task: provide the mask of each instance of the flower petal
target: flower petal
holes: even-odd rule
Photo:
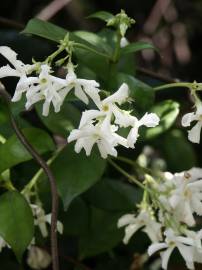
[[[200,121],[189,131],[188,132],[188,138],[191,142],[195,143],[199,143],[200,141],[200,135],[202,124],[202,122]]]

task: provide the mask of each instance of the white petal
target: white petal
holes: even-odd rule
[[[43,105],[42,115],[44,116],[48,116],[49,113],[50,103],[51,102],[45,101]]]
[[[8,65],[1,67],[0,70],[0,78],[9,77],[9,76],[20,77],[21,75],[21,73],[16,70],[12,68]]]
[[[202,121],[200,121],[189,131],[188,132],[188,138],[191,142],[195,143],[199,143],[200,141],[200,134],[202,125]]]
[[[117,225],[118,228],[125,226],[131,223],[134,223],[136,219],[135,218],[133,214],[127,214],[125,215],[120,218],[119,219]]]
[[[163,269],[167,269],[168,263],[168,261],[172,252],[174,248],[175,247],[170,248],[172,247],[169,248],[165,251],[161,253],[162,263],[162,267]]]
[[[144,125],[148,127],[154,127],[159,124],[160,119],[159,118],[155,113],[146,113],[139,121],[139,125]]]
[[[127,244],[132,236],[141,226],[140,224],[132,224],[128,225],[125,229],[125,236],[123,240],[124,244]]]
[[[153,244],[149,246],[148,251],[149,256],[153,255],[154,253],[158,251],[168,247],[169,246],[165,243],[153,243]]]
[[[75,85],[75,93],[76,97],[83,101],[85,104],[88,104],[89,101],[88,98],[82,89],[80,85],[76,84],[78,85]]]
[[[92,122],[92,120],[100,116],[104,115],[103,113],[97,110],[87,110],[83,112],[82,115],[79,126],[79,128],[81,128],[90,122]]]
[[[183,127],[184,126],[185,127],[190,126],[191,122],[195,120],[196,120],[195,117],[195,113],[193,112],[189,113],[188,113],[183,116],[181,122]]]
[[[179,250],[186,263],[188,263],[189,267],[189,269],[193,269],[193,248],[191,247],[186,246],[182,244],[178,244],[177,247]]]
[[[139,134],[138,135],[138,130],[139,126],[137,124],[137,126],[132,128],[129,133],[127,137],[127,139],[129,147],[133,148],[135,147],[134,145],[136,142],[138,138]]]
[[[103,104],[111,103],[115,103],[116,102],[120,105],[125,102],[129,95],[129,91],[128,86],[126,83],[123,83],[120,87],[115,93],[103,100]]]

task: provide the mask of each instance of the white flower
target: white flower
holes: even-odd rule
[[[129,44],[128,40],[124,37],[122,37],[120,41],[120,47],[122,48],[128,45]]]
[[[51,225],[51,214],[48,214],[46,215],[44,210],[39,203],[37,204],[32,204],[30,205],[32,209],[34,217],[34,224],[39,227],[41,233],[44,238],[48,236],[48,233],[47,224]],[[61,222],[59,221],[57,221],[57,230],[61,235],[63,232],[63,226]]]
[[[193,112],[185,114],[182,119],[182,126],[186,127],[190,126],[190,125],[192,121],[197,121],[197,123],[193,126],[191,130],[188,131],[188,138],[191,142],[195,143],[199,143],[200,141],[200,136],[202,125],[202,105],[201,103],[197,103],[196,106],[196,112]]]
[[[93,100],[95,104],[98,104],[100,102],[100,98],[99,94],[98,94],[100,90],[98,89],[99,85],[95,80],[91,80],[81,79],[77,78],[76,74],[75,74],[73,65],[70,62],[67,67],[68,72],[66,77],[67,87],[67,91],[69,91],[74,88],[75,93],[76,97],[83,101],[84,103],[88,104],[89,100],[88,96],[89,97]]]
[[[27,65],[22,62],[23,61],[17,60],[17,55],[10,47],[4,46],[0,46],[0,54],[1,54],[10,62],[13,67],[7,65],[0,68],[0,78],[2,78],[12,76],[17,77],[21,77],[25,76],[35,68],[35,65]]]
[[[107,158],[108,155],[117,156],[117,152],[115,148],[118,144],[125,145],[123,146],[127,147],[127,140],[115,133],[116,130],[117,132],[117,127],[113,125],[110,124],[110,120],[107,116],[103,121],[99,122],[95,125],[91,121],[84,125],[85,120],[81,120],[80,128],[78,129],[73,130],[70,134],[68,138],[68,142],[73,142],[71,141],[77,140],[76,144],[75,145],[75,150],[78,154],[80,152],[83,147],[86,151],[86,155],[89,156],[91,152],[93,145],[96,143],[101,154],[102,158]]]
[[[193,168],[186,172],[179,173],[175,174],[172,180],[175,186],[171,192],[169,196],[169,202],[174,212],[175,217],[184,222],[191,227],[195,224],[195,220],[192,213],[197,213],[198,215],[202,215],[202,169],[197,168]]]
[[[143,231],[148,235],[152,242],[156,242],[161,240],[161,224],[157,222],[156,221],[154,217],[152,217],[150,213],[144,210],[140,210],[142,211],[135,218],[135,216],[131,214],[127,214],[121,217],[118,221],[118,226],[119,228],[125,226],[126,226],[125,231],[125,236],[123,240],[124,243],[127,244],[134,233],[141,228],[144,227]]]
[[[195,243],[192,238],[180,236],[181,235],[176,235],[172,229],[167,229],[164,234],[166,235],[165,242],[162,242],[154,243],[148,248],[148,252],[149,256],[160,250],[165,249],[165,251],[161,252],[162,263],[162,267],[163,269],[167,269],[168,261],[170,257],[171,254],[175,248],[177,248],[184,259],[186,263],[188,269],[194,269],[194,259],[193,255],[194,249],[194,245]]]
[[[28,252],[27,263],[32,269],[44,269],[48,267],[50,265],[51,261],[51,257],[49,253],[47,251],[36,246],[31,245]]]
[[[134,148],[134,146],[136,142],[139,135],[138,130],[139,132],[139,127],[145,125],[143,126],[150,127],[154,127],[159,124],[160,119],[159,118],[155,113],[145,113],[145,114],[139,121],[136,117],[132,116],[131,119],[131,125],[132,127],[129,133],[127,138],[129,147]]]
[[[68,93],[66,86],[66,80],[51,75],[51,70],[50,66],[46,65],[41,65],[41,71],[38,77],[29,77],[25,79],[17,86],[14,97],[13,97],[12,101],[18,101],[21,96],[23,92],[26,92],[26,96],[27,100],[26,105],[25,104],[27,110],[34,104],[41,100],[44,100],[43,109],[42,115],[47,116],[49,112],[49,108],[51,103],[54,105],[55,112],[59,112],[60,108],[63,103],[65,98]]]

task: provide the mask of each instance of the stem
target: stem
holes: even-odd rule
[[[193,84],[192,83],[184,82],[175,82],[177,83],[172,83],[159,86],[152,88],[157,91],[169,88],[181,87],[184,88],[191,88],[189,87]]]
[[[58,204],[58,196],[56,182],[54,177],[50,169],[46,163],[43,159],[27,140],[26,138],[20,130],[12,114],[10,107],[11,98],[10,96],[5,89],[5,88],[0,82],[0,95],[6,102],[8,106],[11,124],[17,136],[20,141],[32,156],[35,161],[42,167],[50,182],[51,190],[52,201],[51,222],[51,248],[52,260],[53,270],[59,270],[58,250],[57,233],[57,226]]]
[[[31,190],[35,185],[39,178],[43,173],[43,169],[41,168],[40,168],[29,182],[23,189],[21,193],[23,194],[26,193],[27,190]],[[48,166],[50,166],[54,160],[55,160],[58,155],[63,149],[63,147],[62,147],[52,156],[54,157],[52,157],[46,162]]]
[[[121,35],[119,30],[117,30],[117,40],[115,49],[113,57],[113,62],[116,62],[114,63],[118,62],[120,55],[120,47]]]
[[[109,158],[108,157],[108,162],[118,171],[121,173],[127,178],[133,182],[142,189],[145,190],[147,190],[147,188],[133,176],[129,174],[114,162]]]

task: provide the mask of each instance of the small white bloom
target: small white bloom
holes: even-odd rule
[[[139,127],[142,126],[150,127],[154,127],[158,125],[160,120],[158,116],[154,113],[146,113],[139,121],[137,118],[133,116],[132,119],[133,121],[131,125],[132,125],[132,127],[129,133],[127,138],[129,146],[129,147],[133,148],[136,146],[134,146],[137,140],[139,135],[138,130],[139,132]]]
[[[192,213],[197,213],[198,215],[202,215],[202,169],[197,168],[193,168],[187,172],[177,173],[175,174],[172,180],[175,186],[171,192],[169,196],[169,202],[174,212],[175,217],[184,222],[191,227],[195,224],[195,220]]]
[[[199,104],[196,104],[196,112],[188,113],[183,116],[182,121],[182,126],[186,127],[190,126],[192,121],[197,121],[197,122],[192,128],[192,129],[188,131],[188,138],[191,142],[195,143],[199,143],[200,141],[200,136],[202,125],[202,105],[201,103],[197,103]]]
[[[177,248],[184,259],[186,263],[188,269],[194,269],[194,260],[193,256],[194,246],[194,242],[192,238],[180,236],[181,235],[176,235],[174,231],[171,229],[167,229],[164,233],[166,237],[164,242],[153,243],[153,244],[149,246],[148,251],[149,256],[153,255],[156,252],[160,250],[165,249],[165,251],[161,252],[162,263],[162,267],[163,269],[167,269],[168,262],[171,254],[175,248]]]
[[[124,37],[122,37],[120,41],[120,46],[121,48],[125,47],[129,44],[128,40]]]
[[[51,257],[49,253],[47,251],[36,246],[31,245],[28,252],[27,263],[32,269],[44,269],[48,267],[50,265],[51,261]]]
[[[144,227],[143,231],[148,235],[152,242],[156,242],[161,240],[161,224],[157,222],[156,222],[155,218],[151,216],[151,214],[144,210],[140,210],[142,211],[135,217],[135,216],[131,214],[127,214],[123,216],[118,220],[118,224],[117,225],[119,228],[125,226],[126,226],[125,231],[125,236],[123,240],[124,243],[127,244],[134,233],[141,228]]]
[[[67,67],[67,72],[68,70],[67,76],[66,74],[67,91],[69,91],[74,88],[75,93],[76,97],[83,101],[84,103],[88,104],[89,100],[89,97],[93,100],[96,105],[100,102],[99,89],[98,90],[99,84],[95,80],[91,80],[81,79],[77,78],[76,73],[75,75],[73,64],[69,63]]]
[[[78,154],[80,152],[82,148],[84,148],[87,156],[89,156],[91,152],[93,145],[96,143],[101,154],[102,158],[107,158],[108,155],[117,156],[117,152],[115,148],[118,144],[125,145],[123,146],[127,147],[127,140],[115,133],[117,131],[117,127],[112,125],[111,125],[109,117],[106,117],[104,120],[99,122],[95,125],[91,122],[85,125],[84,126],[80,124],[81,128],[73,130],[70,134],[68,138],[68,142],[73,142],[71,141],[77,140],[76,144],[75,145],[75,150]],[[83,120],[81,120],[82,124]]]

